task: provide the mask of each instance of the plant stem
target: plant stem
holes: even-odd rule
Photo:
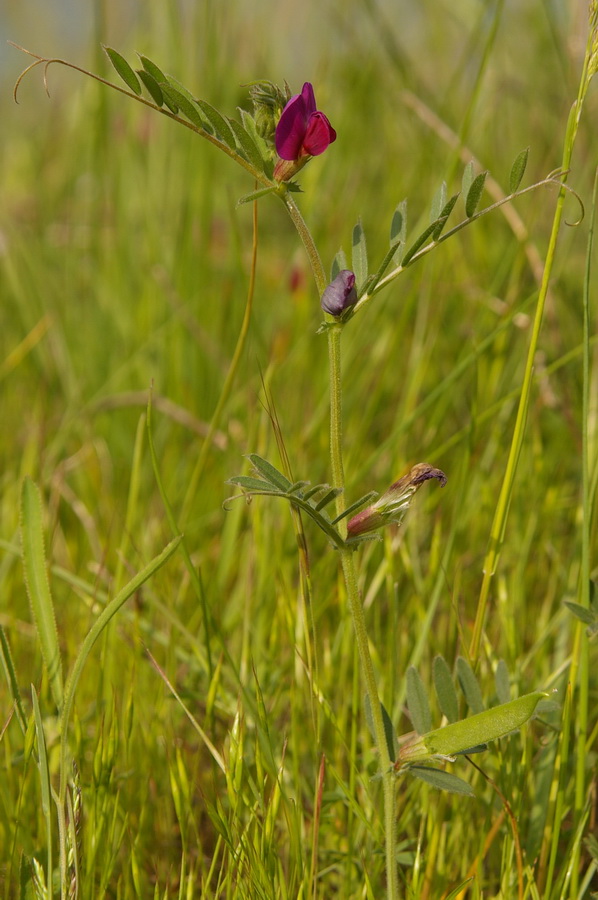
[[[390,755],[387,744],[382,713],[370,651],[364,613],[358,585],[354,551],[341,549],[340,554],[349,607],[352,617],[359,656],[372,715],[373,727],[383,784],[387,883],[387,900],[398,900],[398,885],[395,855],[395,817],[394,804],[395,782]],[[344,491],[345,484],[342,445],[342,391],[341,368],[341,337],[343,326],[332,317],[327,315],[326,320],[333,325],[328,330],[329,381],[330,401],[330,453],[332,486],[341,490],[336,499],[336,512],[339,516],[345,508]],[[318,252],[310,232],[293,198],[288,191],[280,195],[302,240],[309,260],[320,297],[327,285],[326,275]],[[341,535],[346,537],[346,523],[344,519],[337,524]]]
[[[384,822],[388,900],[398,900],[398,885],[395,855],[396,838],[394,801],[395,789],[395,779],[392,769],[392,763],[387,744],[382,715],[382,708],[379,700],[374,670],[370,653],[364,613],[358,586],[354,554],[352,550],[340,550],[350,612],[351,611],[361,666],[370,703],[376,745],[378,750],[380,770],[382,776],[384,805]]]

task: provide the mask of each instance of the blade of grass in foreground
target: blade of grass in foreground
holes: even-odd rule
[[[21,499],[21,529],[22,553],[25,581],[43,657],[47,669],[52,694],[58,710],[62,709],[63,695],[62,664],[60,654],[57,629],[46,566],[42,520],[42,506],[41,497],[38,486],[27,476],[22,484]]]
[[[571,108],[565,134],[561,170],[561,187],[557,199],[541,285],[538,297],[515,425],[505,472],[492,526],[483,568],[483,578],[469,652],[469,657],[473,665],[477,665],[484,623],[489,601],[490,585],[498,564],[505,533],[508,513],[519,459],[522,447],[530,402],[535,358],[555,257],[557,240],[562,220],[567,178],[584,100],[593,71],[588,68],[592,55],[593,38],[590,34],[577,97]]]
[[[161,553],[157,556],[129,582],[105,608],[100,614],[84,640],[74,665],[66,684],[64,704],[61,716],[61,737],[63,748],[63,762],[65,761],[66,753],[68,724],[75,694],[83,668],[94,645],[109,622],[131,596],[168,561],[177,549],[182,540],[182,536],[178,535],[168,544]],[[61,796],[63,786],[61,780]],[[63,781],[66,776],[63,771]]]

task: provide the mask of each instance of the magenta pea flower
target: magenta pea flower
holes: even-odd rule
[[[296,173],[311,157],[322,154],[336,138],[336,133],[325,114],[317,109],[312,83],[306,82],[303,86],[301,93],[291,97],[283,110],[275,130],[275,146],[280,159],[275,168],[274,177],[280,181],[286,180]]]

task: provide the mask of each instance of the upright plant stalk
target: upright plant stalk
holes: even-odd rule
[[[340,549],[341,563],[360,661],[372,715],[373,727],[383,785],[385,846],[388,900],[398,900],[398,883],[395,856],[395,810],[394,806],[395,780],[384,727],[382,712],[369,645],[364,613],[358,585],[354,551],[346,549]],[[342,443],[342,406],[341,345],[342,325],[335,323],[328,330],[329,383],[330,399],[330,454],[331,474],[333,487],[342,489],[336,499],[336,511],[339,516],[345,508],[344,491],[345,486]],[[292,197],[287,191],[283,197],[287,209],[303,243],[311,265],[318,292],[322,294],[327,285],[326,275],[318,252],[310,232]],[[338,525],[342,535],[346,535],[346,523],[343,518]],[[331,324],[335,318],[326,316]]]
[[[255,289],[258,241],[258,222],[257,201],[252,203],[253,234],[250,273],[246,304],[243,318],[232,359],[230,363],[220,395],[210,421],[209,426],[188,486],[181,516],[181,522],[186,522],[195,498],[196,491],[200,481],[209,453],[212,448],[213,437],[220,423],[223,410],[230,396],[241,358],[245,347],[251,319]]]
[[[590,306],[589,302],[591,261],[594,239],[596,204],[598,193],[598,169],[595,174],[586,258],[583,298],[582,429],[582,496],[581,501],[582,513],[581,536],[582,549],[579,582],[579,603],[587,609],[590,605],[590,530],[592,514],[592,504],[590,480],[590,437],[588,428],[590,400],[589,394],[590,374]],[[589,641],[585,626],[577,620],[570,676],[571,683],[574,687],[579,673],[579,693],[575,723],[576,760],[574,809],[577,823],[581,820],[586,802],[586,747],[588,736],[589,686]],[[574,849],[570,893],[571,898],[578,897],[580,843]]]
[[[590,36],[577,98],[570,110],[565,136],[562,160],[561,188],[558,195],[542,279],[534,319],[515,425],[504,477],[491,529],[488,547],[483,566],[483,578],[469,652],[470,660],[475,664],[478,659],[484,622],[489,599],[490,585],[500,557],[514,481],[524,436],[533,378],[534,363],[555,256],[557,240],[562,220],[567,178],[585,94],[593,72],[589,67],[592,51],[592,37]]]

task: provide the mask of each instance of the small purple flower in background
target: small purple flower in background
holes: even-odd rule
[[[292,96],[284,108],[275,130],[275,146],[280,159],[274,170],[274,177],[279,181],[287,180],[299,170],[310,157],[322,154],[332,142],[336,141],[336,134],[325,114],[317,109],[312,83],[306,82],[300,94]]]
[[[324,291],[321,298],[321,306],[323,310],[333,316],[338,317],[348,308],[356,303],[357,299],[357,292],[355,286],[356,275],[350,270],[341,270],[334,280],[330,283]]]

